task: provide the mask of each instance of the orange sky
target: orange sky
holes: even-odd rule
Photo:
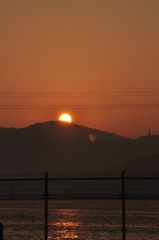
[[[154,104],[159,104],[159,6],[159,0],[58,0],[6,0],[0,2],[0,126],[9,126],[23,127],[36,122],[55,120],[61,111],[66,110],[73,114],[75,123],[84,125],[130,137],[136,137],[140,135],[144,135],[148,132],[148,128],[152,128],[152,133],[159,133],[159,106]],[[21,109],[15,110],[15,106]],[[126,104],[127,108],[122,108]],[[153,106],[148,107],[149,103]]]

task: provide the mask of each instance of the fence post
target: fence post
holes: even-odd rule
[[[3,240],[3,225],[0,221],[0,240]]]
[[[125,195],[126,197],[125,192],[125,173],[126,172],[122,171],[122,239],[125,240],[126,240],[126,229],[125,220],[126,216],[125,207]]]
[[[45,202],[45,240],[48,240],[48,172],[45,172],[45,192],[44,196]]]

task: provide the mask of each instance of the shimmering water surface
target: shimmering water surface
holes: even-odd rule
[[[122,221],[121,200],[65,200],[60,200],[52,201],[49,202],[49,240],[69,240],[73,239],[84,240],[118,240],[122,239]],[[44,240],[44,201],[18,201],[0,201],[0,220],[4,225],[4,239],[7,240]],[[126,239],[131,240],[159,240],[159,201],[128,200],[126,203]]]

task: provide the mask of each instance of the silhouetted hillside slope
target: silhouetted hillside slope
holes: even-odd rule
[[[155,155],[153,156],[149,156],[136,159],[130,161],[117,167],[116,169],[120,170],[124,170],[130,172],[141,171],[141,173],[144,169],[144,172],[159,172],[159,155]]]
[[[141,157],[143,156],[143,152],[145,152],[145,156],[148,157],[146,156],[151,156],[151,155],[153,156],[159,154],[159,135],[154,135],[150,137],[148,136],[143,136],[136,139],[135,140],[135,145],[136,151],[137,151],[139,156]]]
[[[144,137],[141,139],[133,140],[112,134],[85,127],[79,125],[62,122],[52,122],[38,123],[22,129],[8,128],[0,128],[0,153],[1,165],[0,172],[1,174],[18,173],[29,173],[49,171],[52,172],[62,172],[66,173],[77,172],[105,172],[110,170],[117,166],[127,162],[138,157],[146,156],[148,151],[146,143],[148,137]],[[155,145],[155,152],[159,151],[159,138],[156,136],[153,144]]]

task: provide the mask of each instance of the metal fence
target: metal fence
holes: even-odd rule
[[[3,225],[4,229],[0,230],[0,238],[7,240],[30,240],[34,239],[43,240],[61,240],[65,239],[69,240],[73,239],[84,240],[138,240],[159,239],[159,174],[155,173],[146,175],[142,173],[126,173],[123,171],[120,173],[109,173],[102,175],[95,176],[89,175],[56,175],[47,173],[37,176],[18,177],[16,176],[0,178],[0,221]]]

